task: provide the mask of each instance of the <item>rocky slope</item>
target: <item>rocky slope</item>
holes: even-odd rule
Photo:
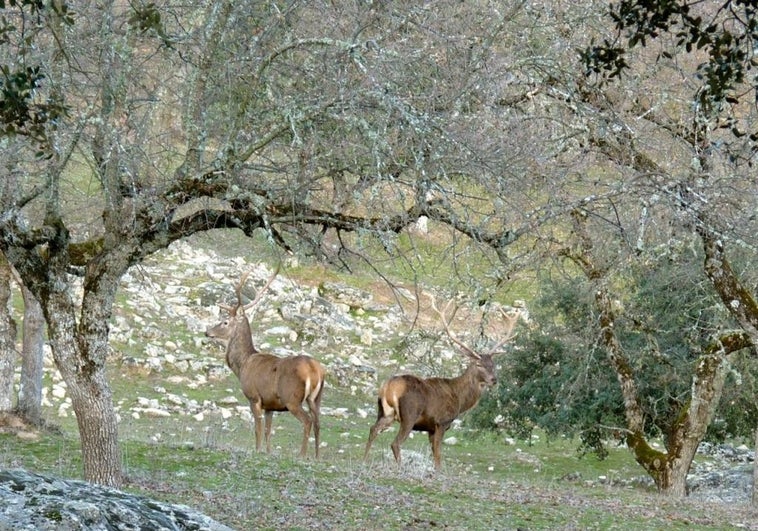
[[[462,360],[453,351],[424,331],[432,325],[408,332],[409,316],[415,300],[409,292],[377,300],[372,293],[343,284],[315,279],[294,281],[285,271],[275,279],[251,319],[254,337],[259,347],[284,355],[304,353],[317,357],[328,368],[329,384],[351,393],[374,397],[378,376],[405,369],[402,360],[416,372],[453,374]],[[233,285],[244,271],[251,271],[243,294],[251,299],[273,272],[264,264],[241,257],[221,257],[212,251],[179,241],[166,251],[130,271],[123,280],[121,292],[124,298],[114,318],[111,334],[114,363],[140,374],[165,373],[168,381],[179,382],[188,388],[202,387],[209,381],[228,377],[221,347],[207,343],[203,332],[219,319],[218,302],[234,303]],[[747,501],[750,497],[753,451],[746,447],[713,446],[703,444],[689,479],[692,496],[713,501]],[[141,395],[118,406],[122,418],[179,416],[201,423],[211,418],[250,420],[249,408],[238,400],[239,393],[233,392],[216,401],[192,399],[156,386],[149,395]],[[64,383],[54,374],[52,385],[45,389],[44,401],[61,416],[71,415],[71,410]],[[375,413],[361,408],[324,407],[324,414],[344,418],[352,416],[366,417]]]

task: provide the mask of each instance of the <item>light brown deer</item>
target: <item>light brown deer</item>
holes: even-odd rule
[[[270,442],[273,412],[290,411],[303,425],[303,437],[300,452],[301,457],[306,456],[309,437],[312,428],[315,439],[315,456],[319,458],[320,438],[320,405],[323,393],[325,370],[317,360],[305,355],[292,356],[283,358],[256,350],[253,343],[250,325],[245,311],[257,305],[278,273],[278,268],[251,302],[243,306],[241,291],[250,272],[244,274],[235,289],[238,301],[236,306],[218,305],[229,313],[228,317],[205,332],[205,336],[226,342],[226,362],[239,380],[244,394],[249,402],[255,425],[256,450],[261,451],[263,419],[265,415],[265,432],[266,452],[272,451]],[[302,407],[305,402],[308,406],[308,412]]]
[[[459,340],[451,331],[445,315],[453,299],[440,312],[431,296],[432,307],[439,316],[448,336],[471,361],[464,372],[455,378],[422,378],[408,374],[393,376],[381,386],[379,391],[377,420],[371,428],[364,455],[364,461],[368,456],[371,446],[378,434],[387,429],[397,420],[401,425],[391,447],[397,465],[401,463],[400,447],[412,431],[427,431],[431,445],[435,469],[439,469],[441,462],[441,442],[445,433],[457,417],[477,404],[484,390],[496,384],[494,357],[501,353],[499,349],[514,336],[513,331],[519,314],[500,312],[505,319],[504,334],[487,353],[479,353]]]

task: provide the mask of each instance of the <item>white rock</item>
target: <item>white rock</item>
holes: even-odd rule
[[[225,396],[227,397],[222,397],[218,402],[219,404],[226,405],[234,405],[239,404],[239,399],[235,396]]]
[[[163,409],[157,408],[146,408],[141,411],[146,417],[157,418],[163,418],[171,416],[170,412]]]
[[[374,338],[373,335],[372,331],[369,329],[365,329],[361,332],[360,339],[361,343],[367,346],[371,346],[373,343]]]
[[[53,386],[52,391],[52,395],[53,397],[58,399],[62,399],[65,397],[66,393],[65,387],[57,384]]]
[[[165,398],[166,398],[166,401],[175,405],[180,405],[184,404],[184,400],[179,396],[174,394],[167,394]]]

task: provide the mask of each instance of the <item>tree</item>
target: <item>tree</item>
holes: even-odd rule
[[[16,411],[26,421],[33,425],[42,425],[42,381],[44,365],[44,347],[45,327],[44,318],[41,306],[30,290],[21,284],[21,289],[24,306],[22,356],[22,366]]]
[[[698,446],[713,418],[722,392],[728,369],[728,357],[735,352],[753,346],[750,336],[743,332],[726,332],[705,337],[709,342],[693,352],[694,364],[690,397],[676,407],[670,416],[664,431],[666,453],[655,450],[646,440],[646,415],[641,401],[640,384],[636,377],[634,365],[618,337],[618,312],[613,303],[615,298],[611,290],[612,282],[608,275],[609,269],[605,264],[599,266],[597,252],[586,228],[586,216],[576,213],[575,233],[578,241],[574,248],[565,250],[564,255],[575,263],[585,275],[593,287],[601,342],[616,373],[623,397],[626,421],[626,441],[637,461],[651,475],[660,491],[676,496],[684,496],[686,492],[686,477]]]
[[[758,306],[754,295],[733,268],[728,253],[730,247],[747,247],[754,251],[756,242],[749,236],[754,218],[747,203],[755,196],[749,169],[753,166],[758,139],[755,131],[755,101],[758,78],[749,76],[754,65],[754,33],[758,20],[756,8],[751,2],[728,1],[714,4],[691,4],[684,2],[641,2],[630,0],[612,4],[609,12],[615,27],[615,36],[604,39],[602,45],[589,45],[582,56],[588,74],[598,76],[596,86],[608,86],[608,80],[628,77],[640,71],[636,67],[650,57],[649,44],[655,42],[661,51],[652,57],[657,68],[669,68],[683,79],[690,91],[689,98],[683,97],[683,103],[692,105],[683,120],[657,106],[652,99],[640,98],[634,102],[638,115],[679,140],[691,159],[679,178],[665,179],[662,191],[676,213],[700,239],[704,253],[704,272],[746,338],[754,346],[758,337]],[[634,148],[622,151],[632,166],[651,175],[667,175],[666,167],[640,150]],[[721,370],[721,363],[714,363],[708,371],[712,375]],[[610,155],[609,142],[603,142],[601,149]]]
[[[516,13],[449,2],[433,10],[420,6],[303,3],[209,2],[201,5],[107,4],[76,6],[76,12],[45,7],[31,14],[21,8],[13,14],[40,28],[31,41],[14,32],[10,51],[41,67],[33,98],[64,97],[66,112],[43,124],[33,136],[18,128],[2,140],[16,154],[1,187],[0,247],[42,307],[54,360],[68,386],[79,428],[86,479],[115,486],[121,482],[121,462],[112,397],[105,370],[108,354],[108,328],[121,275],[143,258],[194,232],[225,228],[241,230],[248,235],[263,229],[274,244],[286,250],[298,249],[347,267],[354,263],[352,247],[364,240],[394,252],[399,235],[422,215],[454,229],[506,259],[507,249],[529,226],[507,233],[502,201],[494,215],[467,215],[471,204],[490,202],[480,191],[508,184],[493,178],[506,161],[494,163],[494,152],[505,148],[494,133],[480,150],[476,140],[504,126],[480,100],[495,98],[474,82],[493,53],[493,44]],[[35,156],[42,141],[46,156]],[[506,65],[491,63],[495,71]]]
[[[0,252],[0,412],[12,410],[13,384],[13,375],[17,356],[16,341],[17,335],[16,324],[10,311],[11,283],[12,276],[10,266]]]

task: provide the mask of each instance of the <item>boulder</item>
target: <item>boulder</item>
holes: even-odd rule
[[[82,481],[63,479],[29,472],[24,469],[0,470],[0,531],[13,530],[54,530],[59,531],[82,530],[163,530],[232,531],[228,527],[184,505],[169,504],[105,487],[93,485]]]

